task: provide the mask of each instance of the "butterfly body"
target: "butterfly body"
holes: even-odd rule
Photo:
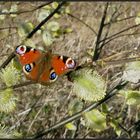
[[[26,77],[31,80],[34,81],[44,84],[48,84],[54,82],[58,77],[67,73],[72,70],[74,70],[76,66],[76,61],[71,58],[66,56],[62,56],[48,52],[42,52],[41,50],[37,50],[28,46],[22,45],[21,45],[16,48],[15,53],[18,57],[19,61],[23,68],[23,71]]]

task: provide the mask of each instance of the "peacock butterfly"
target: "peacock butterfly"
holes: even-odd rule
[[[44,52],[40,50],[38,50],[29,46],[21,45],[20,45],[16,47],[15,52],[15,53],[18,58],[21,65],[24,73],[28,80],[29,79],[38,82],[45,85],[53,82],[57,80],[58,77],[67,73],[70,71],[74,70],[76,67],[76,61],[69,57],[65,56],[61,56],[56,54],[52,54],[51,52]]]

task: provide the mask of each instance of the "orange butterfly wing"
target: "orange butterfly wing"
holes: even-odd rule
[[[22,45],[18,46],[16,49],[16,53],[14,53],[18,56],[20,64],[22,65],[29,64],[33,62],[38,61],[40,59],[41,59],[43,53],[40,51],[35,49],[28,46]]]
[[[57,75],[61,75],[65,73],[63,72],[65,72],[67,68],[65,64],[62,59],[61,60],[58,56],[54,56],[51,61],[51,64],[54,70],[57,74]]]
[[[16,55],[18,56],[20,63],[23,67],[23,71],[26,77],[31,80],[42,83],[43,84],[47,84],[55,81],[58,77],[59,76],[64,74],[72,70],[76,67],[76,62],[72,59],[68,57],[64,56],[61,56],[49,53],[44,53],[40,51],[27,46],[21,45],[16,48]]]
[[[39,60],[42,56],[41,57],[42,53],[38,51],[32,52],[34,51],[30,52],[29,52],[22,56],[20,56],[19,60],[22,65],[28,64]]]

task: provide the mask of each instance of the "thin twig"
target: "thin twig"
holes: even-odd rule
[[[136,61],[140,61],[140,57],[131,57],[133,58],[124,59],[116,60],[106,61],[105,59],[101,59],[97,61],[97,64],[102,63],[106,64],[107,65],[112,65],[123,64]]]
[[[140,24],[136,24],[138,25],[134,25],[120,31],[112,35],[105,39],[99,41],[99,43],[104,41],[105,40],[111,39],[112,38],[120,34],[129,30],[133,28],[137,28],[136,27],[140,26]]]
[[[0,15],[7,15],[14,14],[18,15],[26,13],[32,12],[41,8],[47,5],[48,5],[54,1],[49,1],[51,2],[48,2],[37,7],[31,10],[22,11],[12,12],[0,12]]]
[[[78,136],[79,126],[81,122],[79,118],[75,123],[76,123],[76,129],[73,133],[71,138],[73,139],[77,137]]]
[[[0,89],[0,91],[5,90],[10,88],[15,89],[25,86],[27,86],[33,84],[37,84],[37,82],[32,81],[28,81],[26,82],[14,85],[8,87],[4,87]]]
[[[15,53],[13,51],[8,58],[6,60],[0,67],[0,71],[3,67],[4,69],[15,56]]]
[[[99,55],[99,44],[103,30],[104,26],[104,23],[106,18],[108,6],[108,4],[109,6],[108,1],[105,6],[104,12],[102,17],[99,29],[97,37],[95,49],[93,57],[93,61],[96,61],[98,59]]]
[[[140,57],[132,57],[132,58],[117,60],[112,60],[110,61],[109,59],[109,61],[105,59],[100,59],[95,62],[98,64],[104,63],[102,64],[106,65],[116,65],[126,63],[137,61],[140,61]],[[6,87],[1,88],[0,91],[5,90],[9,88],[15,89],[25,86],[33,84],[37,84],[37,82],[32,81],[28,81],[20,84],[17,84],[12,86]],[[92,66],[92,63],[88,63],[86,64],[80,65],[74,70],[76,71],[82,68],[89,66],[89,65]],[[72,73],[74,72],[72,71],[67,74],[65,75],[70,76],[71,72]]]
[[[127,20],[138,17],[135,15],[133,16],[128,17],[120,19],[119,19],[112,21],[112,23],[116,23]],[[103,25],[107,26],[110,22],[108,22]]]
[[[132,138],[132,132],[133,134],[133,135],[137,133],[139,131],[140,125],[140,120],[137,120],[128,130],[129,133]]]
[[[11,26],[7,27],[1,27],[0,30],[7,30],[12,29],[16,29],[18,27],[13,26],[9,27]]]
[[[53,17],[54,14],[58,12],[58,10],[67,2],[63,1],[62,1],[54,11],[46,18],[38,25],[28,34],[26,38],[31,38],[43,25],[52,17]]]
[[[114,40],[121,37],[126,36],[139,35],[140,33],[140,32],[136,33],[132,33],[128,34],[123,34],[113,37],[104,43],[104,45],[105,45]]]
[[[63,1],[62,1],[54,11],[47,17],[38,25],[27,35],[26,39],[30,38],[45,24],[52,16],[53,18],[53,16],[57,11],[58,13],[58,11],[62,6],[63,5],[67,2]],[[6,60],[0,67],[0,71],[3,67],[4,69],[9,63],[12,59],[13,58],[15,57],[15,53],[13,52]]]
[[[28,112],[24,117],[24,118],[19,120],[15,125],[11,127],[11,130],[18,126],[18,128],[22,128],[20,127],[24,121],[25,119],[26,121],[26,118],[30,115],[32,111],[35,106],[38,107],[36,105],[44,94],[45,93],[47,92],[43,92],[35,101],[27,111],[26,109],[26,113],[28,110]],[[22,114],[18,115],[20,114],[17,115],[20,116]]]
[[[131,137],[129,130],[123,126],[121,125],[123,124],[118,123],[118,125],[129,137],[130,139]]]
[[[97,36],[97,34],[95,30],[89,25],[82,20],[75,16],[69,13],[68,15],[71,17],[75,18],[76,19],[86,26]]]
[[[114,15],[118,12],[118,8],[117,10],[116,8],[112,15],[109,22],[108,27],[107,25],[107,30],[104,37],[104,40],[99,47],[99,50],[98,55],[100,55],[102,49],[105,45],[105,41],[108,36],[112,23],[113,19],[114,21],[117,16]],[[118,15],[119,15],[119,14],[118,13]],[[104,25],[104,27],[105,27],[105,26]],[[99,42],[99,44],[100,44],[100,43]]]
[[[123,88],[128,82],[120,80],[120,82],[118,84],[108,91],[106,96],[104,96],[106,97],[97,102],[92,104],[91,105],[87,107],[83,110],[69,117],[68,117],[61,121],[55,124],[49,128],[44,130],[43,132],[38,132],[34,135],[28,138],[39,138],[45,135],[49,132],[62,126],[63,126],[68,123],[79,118],[80,117],[85,113],[92,110],[96,108],[100,105],[105,102],[112,97],[118,93],[117,91]]]
[[[35,121],[39,115],[46,104],[45,102],[44,105],[42,105],[37,113],[31,122],[29,126],[27,131],[27,135],[28,135],[32,127],[35,122]]]

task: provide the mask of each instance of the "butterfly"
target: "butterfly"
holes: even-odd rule
[[[59,78],[58,77],[68,73],[76,68],[76,61],[70,57],[57,55],[50,52],[45,52],[41,50],[38,50],[29,46],[21,45],[20,45],[16,47],[15,51],[15,55],[17,56],[20,63],[22,67],[23,72],[27,79],[41,83],[46,85],[55,81]]]

